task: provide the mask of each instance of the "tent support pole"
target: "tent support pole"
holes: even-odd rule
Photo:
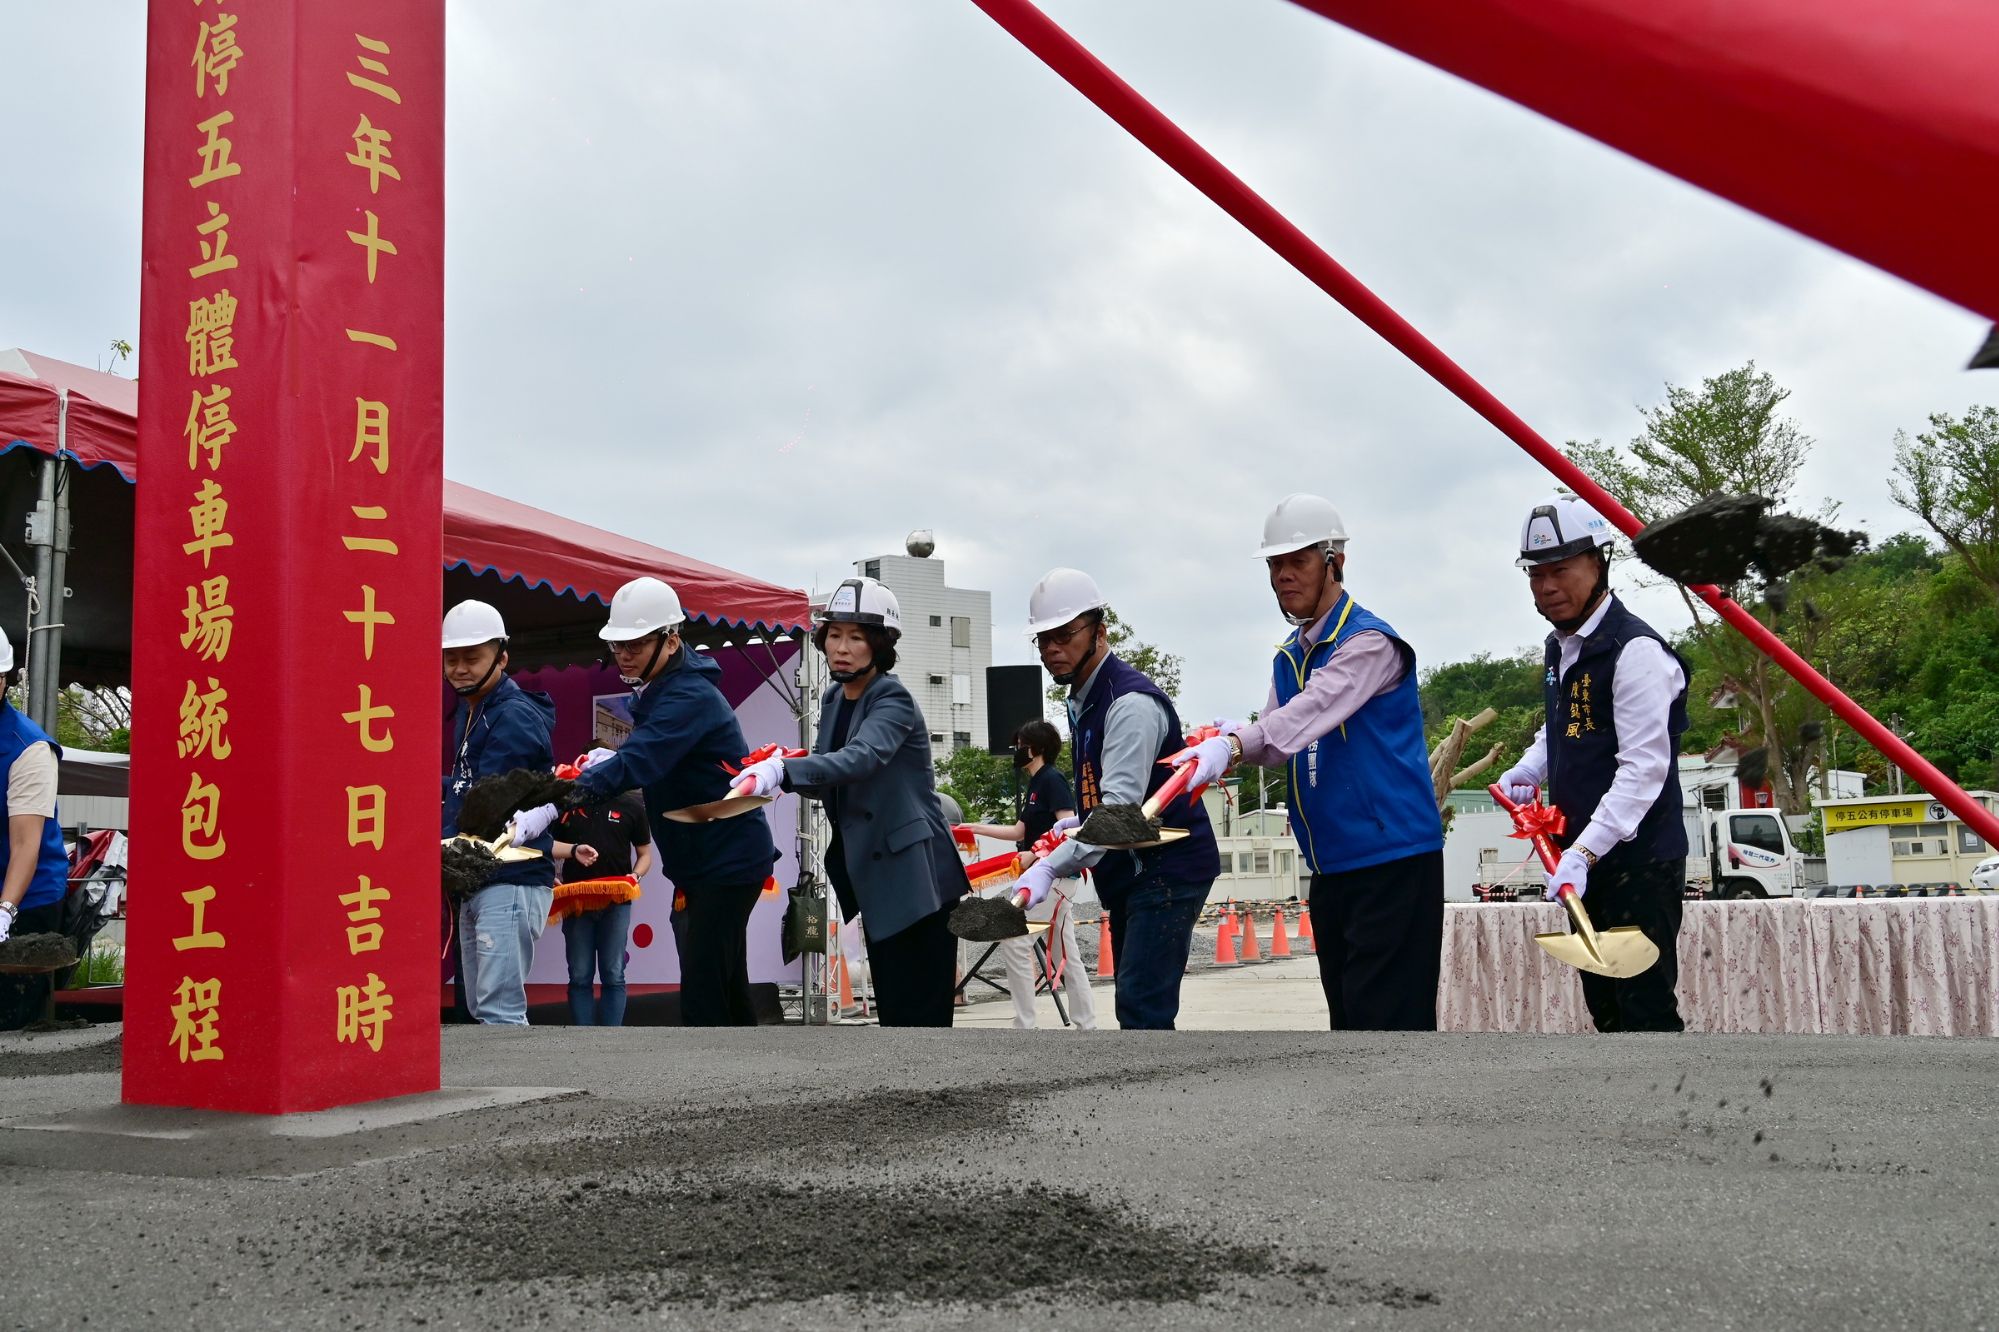
[[[58,394],[57,454],[41,463],[38,499],[29,524],[29,544],[33,551],[34,572],[29,631],[21,650],[27,689],[26,711],[31,721],[53,736],[56,725],[62,603],[58,556],[59,544],[67,530],[66,512],[58,519],[59,508],[66,508],[67,490],[61,483],[67,439],[68,393]]]

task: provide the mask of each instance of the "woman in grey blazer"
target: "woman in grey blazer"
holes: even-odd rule
[[[946,925],[949,910],[971,890],[938,803],[925,722],[904,685],[892,675],[901,617],[893,593],[873,579],[855,578],[836,589],[814,630],[814,644],[826,654],[834,685],[825,695],[812,755],[796,759],[772,758],[743,770],[760,796],[786,789],[823,802],[834,830],[824,866],[848,920],[860,914],[882,1026],[950,1026],[955,988],[956,941]]]

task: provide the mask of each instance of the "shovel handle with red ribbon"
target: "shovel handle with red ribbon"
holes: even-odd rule
[[[720,765],[725,773],[734,776],[740,773],[746,768],[774,757],[793,759],[807,756],[808,750],[801,748],[787,748],[774,742],[760,747],[742,758],[738,765],[731,765],[725,761]],[[748,796],[754,784],[746,780],[735,783],[731,788],[731,796]]]
[[[1547,871],[1553,874],[1559,862],[1560,852],[1553,839],[1563,833],[1566,827],[1565,816],[1559,808],[1548,806],[1539,798],[1530,804],[1520,804],[1510,799],[1503,787],[1494,783],[1488,789],[1493,798],[1512,818],[1515,827],[1511,837],[1530,841]]]

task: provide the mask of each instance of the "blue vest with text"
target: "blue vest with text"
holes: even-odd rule
[[[1171,701],[1149,678],[1114,655],[1108,653],[1098,668],[1086,700],[1074,717],[1071,751],[1077,809],[1084,818],[1099,805],[1105,722],[1114,703],[1126,694],[1141,693],[1158,700],[1169,717],[1169,731],[1156,758],[1164,758],[1184,748],[1181,724]],[[1161,812],[1161,826],[1186,829],[1187,838],[1142,851],[1109,851],[1093,869],[1099,891],[1115,891],[1156,870],[1179,882],[1212,882],[1220,872],[1218,849],[1203,803],[1182,796]],[[1145,790],[1148,797],[1172,776],[1172,768],[1154,763]]]
[[[1332,630],[1308,651],[1301,648],[1302,626],[1280,647],[1273,664],[1273,684],[1280,707],[1303,692],[1313,672],[1325,665],[1354,633],[1376,631],[1392,641],[1404,661],[1403,677],[1391,691],[1366,702],[1336,730],[1318,738],[1290,759],[1287,768],[1294,831],[1307,865],[1315,875],[1361,869],[1443,848],[1443,832],[1429,769],[1413,650],[1384,622],[1344,594],[1331,613]]]
[[[67,890],[68,860],[63,841],[59,816],[44,821],[35,871],[19,907],[23,910],[45,906],[61,901]],[[6,773],[28,748],[37,743],[48,743],[59,759],[62,751],[40,727],[9,704],[0,703],[0,774]]]
[[[1600,865],[1630,865],[1685,857],[1688,848],[1677,762],[1679,740],[1688,728],[1685,681],[1692,677],[1684,662],[1663,638],[1613,597],[1597,629],[1582,641],[1579,658],[1564,677],[1558,677],[1561,644],[1553,633],[1546,639],[1544,683],[1548,799],[1566,815],[1566,833],[1556,841],[1565,847],[1585,829],[1616,776],[1618,744],[1612,697],[1617,661],[1625,644],[1646,637],[1666,647],[1683,669],[1682,687],[1670,705],[1668,724],[1674,756],[1662,788],[1633,835],[1602,858]]]

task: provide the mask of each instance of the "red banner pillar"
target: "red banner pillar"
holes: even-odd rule
[[[439,1085],[436,703],[441,582],[444,19],[442,0],[259,0],[254,5],[152,0],[149,13],[134,630],[131,875],[124,1011],[123,1097],[128,1102],[278,1114],[434,1089]]]

